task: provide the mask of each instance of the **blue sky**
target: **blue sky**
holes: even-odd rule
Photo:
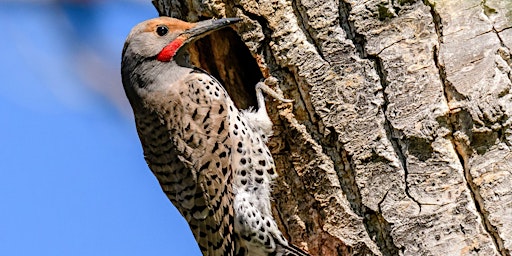
[[[157,13],[149,1],[112,1],[0,1],[0,89],[0,255],[201,255],[186,223],[162,192],[157,182],[145,163],[131,113],[120,82],[120,56],[124,40],[132,26],[145,19],[156,17]]]

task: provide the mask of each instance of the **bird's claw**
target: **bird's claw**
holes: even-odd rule
[[[260,96],[262,91],[274,98],[282,102],[286,103],[290,103],[294,101],[295,100],[286,99],[271,88],[268,86],[274,86],[278,84],[278,79],[272,76],[270,76],[263,81],[265,82],[258,82],[256,85],[256,89],[257,97],[259,94]]]

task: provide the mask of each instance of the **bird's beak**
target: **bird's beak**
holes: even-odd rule
[[[228,26],[235,23],[242,21],[242,18],[223,18],[221,19],[214,19],[202,21],[195,23],[195,26],[184,31],[180,36],[186,38],[184,44],[190,43],[212,32]]]
[[[187,27],[182,33],[161,50],[156,57],[156,59],[163,62],[167,62],[174,58],[175,55],[179,54],[185,47],[183,47],[212,32],[230,25],[241,21],[243,19],[237,18],[225,18],[221,19],[213,20],[208,20],[195,23],[185,23]]]

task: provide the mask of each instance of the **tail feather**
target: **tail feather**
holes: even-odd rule
[[[278,254],[276,255],[281,256],[311,256],[310,254],[306,252],[301,249],[290,243],[287,245],[283,245],[281,244],[279,245]]]

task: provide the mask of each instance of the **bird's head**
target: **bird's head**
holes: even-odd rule
[[[187,45],[208,34],[219,29],[240,21],[240,18],[232,18],[214,19],[202,21],[195,23],[190,23],[173,18],[167,17],[159,17],[142,22],[135,26],[131,31],[125,43],[123,54],[123,62],[125,59],[126,55],[140,59],[154,58],[159,61],[164,62],[172,61],[175,56]]]
[[[123,86],[133,108],[138,108],[140,103],[140,99],[145,97],[145,93],[161,89],[178,79],[184,70],[177,67],[188,64],[180,56],[186,46],[198,39],[214,31],[240,21],[240,18],[228,18],[202,21],[195,23],[191,23],[168,17],[160,17],[141,22],[132,29],[126,40],[123,51],[121,69]],[[170,62],[171,66],[163,64]]]

